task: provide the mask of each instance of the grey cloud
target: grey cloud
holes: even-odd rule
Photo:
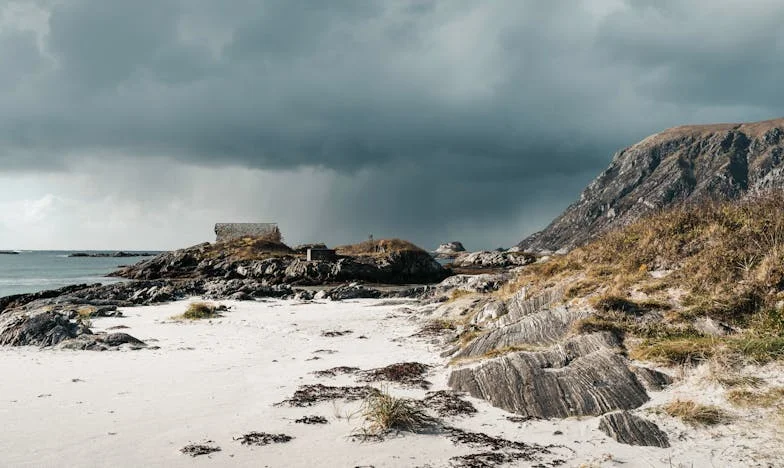
[[[163,155],[185,166],[232,167],[274,171],[310,169],[337,174],[324,198],[326,217],[348,224],[346,237],[372,229],[410,235],[428,244],[460,231],[478,240],[487,232],[487,244],[509,243],[540,226],[578,195],[581,187],[604,168],[613,152],[655,131],[699,118],[725,121],[773,117],[784,113],[778,86],[784,70],[780,28],[784,7],[770,0],[753,3],[724,0],[533,1],[331,1],[241,0],[221,3],[204,0],[73,1],[41,4],[50,13],[41,51],[30,31],[1,32],[0,57],[10,65],[0,72],[0,122],[0,161],[6,169],[90,171],[79,155],[134,158],[140,167]],[[166,181],[140,178],[138,183],[163,203],[178,195],[155,188]]]

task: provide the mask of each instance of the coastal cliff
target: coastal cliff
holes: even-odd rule
[[[784,186],[784,118],[754,123],[681,126],[660,132],[616,153],[611,163],[582,193],[578,201],[572,204],[545,229],[530,236],[518,244],[521,249],[530,251],[568,249],[581,245],[606,231],[626,225],[646,215],[684,203],[688,204],[711,200],[735,200],[760,191]]]

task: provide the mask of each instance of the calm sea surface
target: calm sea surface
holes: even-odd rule
[[[67,257],[72,251],[23,251],[17,255],[0,254],[0,297],[13,294],[26,293],[58,288],[67,285],[83,283],[109,283],[121,281],[121,279],[104,277],[121,265],[134,264],[144,257],[102,258]],[[99,251],[78,251],[83,252],[96,253]]]

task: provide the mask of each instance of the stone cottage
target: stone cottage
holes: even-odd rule
[[[281,241],[282,237],[279,229],[277,223],[217,223],[214,228],[216,236],[216,242],[220,242],[247,237],[263,237],[277,241]]]

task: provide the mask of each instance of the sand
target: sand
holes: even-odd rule
[[[291,396],[301,384],[358,385],[353,375],[319,378],[311,372],[338,366],[351,366],[367,369],[404,361],[417,361],[435,366],[428,378],[435,390],[446,388],[447,368],[438,348],[426,339],[411,337],[424,321],[415,306],[376,300],[302,303],[286,299],[260,302],[220,301],[232,308],[219,319],[181,323],[170,318],[183,312],[189,301],[121,310],[127,317],[94,319],[94,329],[103,330],[119,325],[130,327],[125,331],[160,348],[135,351],[100,352],[21,348],[0,349],[0,422],[0,466],[136,467],[140,466],[195,467],[207,466],[334,467],[372,466],[377,467],[450,466],[449,458],[487,450],[457,444],[440,434],[400,434],[379,442],[357,442],[350,437],[364,426],[360,402],[332,401],[305,408],[274,405]],[[534,462],[519,461],[519,467],[562,459],[566,466],[668,467],[673,466],[750,466],[764,449],[777,440],[725,428],[691,430],[677,421],[642,409],[637,412],[657,422],[669,434],[674,447],[666,449],[626,446],[615,442],[597,430],[598,418],[513,422],[505,418],[510,415],[479,400],[468,398],[480,411],[474,416],[447,419],[449,425],[533,444],[558,444],[551,455]],[[242,446],[235,438],[252,431],[292,435],[291,442],[257,447]],[[690,381],[653,395],[652,407],[684,393],[710,399],[711,392]],[[186,444],[213,441],[222,451],[194,458],[179,452]],[[374,383],[396,395],[421,398],[426,390]],[[296,424],[294,420],[306,415],[320,415],[329,421],[323,425]],[[352,330],[344,336],[324,337],[322,331]]]

